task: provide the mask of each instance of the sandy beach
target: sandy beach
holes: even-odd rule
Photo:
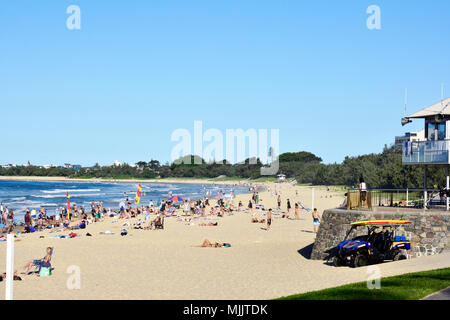
[[[212,299],[268,299],[335,286],[368,279],[367,268],[336,268],[321,261],[310,260],[306,254],[315,237],[311,214],[301,210],[300,220],[282,219],[280,215],[275,215],[271,230],[266,232],[264,224],[250,222],[250,213],[243,211],[233,215],[199,222],[218,221],[218,226],[200,226],[178,221],[175,217],[165,218],[165,230],[144,230],[127,228],[129,235],[121,237],[120,232],[124,220],[115,221],[111,218],[88,225],[87,229],[74,231],[81,235],[71,239],[52,239],[50,231],[19,235],[15,244],[15,268],[21,267],[28,261],[43,257],[47,246],[55,247],[52,260],[53,276],[41,278],[35,275],[22,275],[22,281],[14,281],[14,299],[23,299]],[[449,255],[442,255],[389,263],[379,265],[383,276],[450,266]],[[307,206],[311,206],[311,187],[269,183],[264,187],[281,191],[282,209],[286,211],[286,198],[292,202],[301,201]],[[326,187],[315,187],[315,206],[319,211],[338,206],[343,200],[343,192],[327,191]],[[260,198],[266,209],[276,207],[276,197],[267,190],[260,193]],[[197,248],[192,246],[201,244],[205,240],[231,243],[231,248]],[[80,289],[69,289],[67,284],[71,279],[74,265],[80,272]],[[240,194],[233,200],[236,205],[240,199],[246,207],[251,194]],[[6,241],[0,244],[0,256],[4,258],[6,254]],[[113,231],[113,235],[98,234],[107,230]],[[264,218],[264,211],[258,211],[258,217]],[[85,236],[88,231],[93,237]],[[5,295],[2,288],[0,296]],[[136,218],[125,221],[133,222]]]

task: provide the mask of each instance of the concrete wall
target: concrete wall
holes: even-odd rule
[[[318,260],[324,259],[327,255],[324,251],[335,246],[343,240],[350,227],[350,223],[363,220],[400,219],[411,220],[412,224],[404,225],[399,229],[412,243],[411,250],[408,252],[411,257],[417,257],[439,253],[446,249],[450,249],[450,214],[446,212],[441,212],[410,210],[399,210],[398,212],[382,208],[376,208],[375,211],[363,211],[336,209],[330,209],[323,212],[321,222],[312,251],[311,259]]]

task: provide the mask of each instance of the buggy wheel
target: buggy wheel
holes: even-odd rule
[[[407,256],[399,251],[400,252],[397,252],[394,256],[393,261],[395,261],[406,260],[407,258]]]
[[[333,263],[336,267],[340,267],[345,265],[346,264],[345,260],[337,256],[336,255],[333,259]]]
[[[363,253],[358,253],[355,258],[354,261],[354,266],[355,268],[359,267],[366,266],[369,264],[369,259],[367,255]]]

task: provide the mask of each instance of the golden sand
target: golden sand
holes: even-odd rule
[[[87,229],[74,231],[81,237],[69,239],[52,239],[47,237],[56,234],[66,234],[70,232],[52,233],[47,231],[19,236],[15,244],[15,268],[22,267],[27,261],[44,257],[46,246],[55,247],[52,261],[53,273],[50,277],[39,277],[35,275],[22,275],[22,281],[14,281],[14,299],[21,299],[268,299],[335,286],[368,279],[367,268],[337,268],[328,265],[323,261],[313,261],[302,255],[302,249],[311,245],[315,239],[311,214],[301,211],[300,220],[283,219],[275,214],[270,232],[265,230],[265,224],[251,223],[249,212],[240,212],[218,219],[218,226],[211,227],[192,225],[186,222],[178,222],[175,217],[166,218],[165,230],[144,230],[127,228],[128,236],[120,236],[123,220],[114,224],[112,218],[88,225]],[[383,276],[450,266],[448,256],[441,255],[431,257],[387,263],[379,266]],[[282,209],[286,211],[286,198],[291,199],[292,208],[297,200],[311,206],[311,188],[271,183],[266,185],[273,189],[276,185],[282,196]],[[321,214],[324,209],[338,206],[343,200],[343,194],[321,188],[315,188],[315,205]],[[196,248],[191,246],[201,244],[206,238],[212,241],[231,243],[231,248]],[[260,198],[266,209],[275,208],[276,197],[267,191],[260,193]],[[74,266],[80,270],[80,289],[69,289],[73,275],[67,272]],[[237,195],[233,202],[237,204],[241,199],[245,208],[251,195]],[[6,241],[0,244],[0,257],[6,258]],[[113,231],[114,235],[102,235],[98,233],[108,230]],[[0,285],[0,298],[4,295],[4,281]],[[263,218],[264,211],[258,211],[258,217]],[[93,237],[84,236],[88,231]],[[131,222],[137,219],[126,220]]]

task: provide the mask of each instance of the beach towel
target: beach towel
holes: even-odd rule
[[[114,233],[108,230],[107,231],[101,232],[99,233],[102,234],[109,235],[112,234],[110,235],[114,234]]]

